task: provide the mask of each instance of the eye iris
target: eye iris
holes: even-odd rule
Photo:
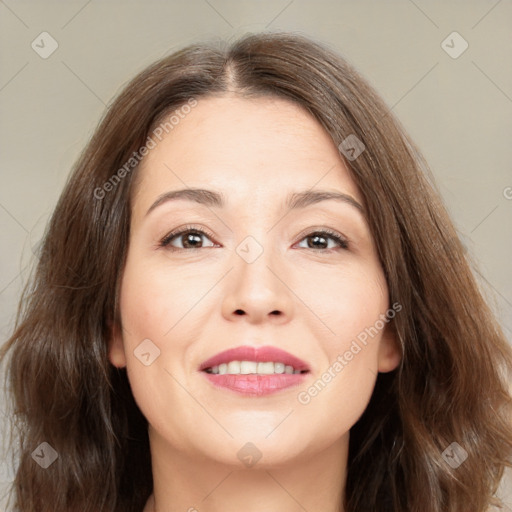
[[[320,248],[327,248],[328,242],[327,244],[326,237],[322,235],[314,234],[315,235],[310,235],[308,238],[308,247],[311,248],[319,247],[319,245],[314,245],[316,244],[320,241],[324,241],[325,242],[321,243],[322,247]],[[313,241],[310,243],[311,239]]]
[[[199,246],[201,243],[201,235],[197,233],[190,232],[183,235],[180,236],[182,236],[184,240],[183,247],[190,247],[194,248]],[[192,246],[188,244],[192,242]],[[194,242],[198,242],[198,244],[194,244]]]

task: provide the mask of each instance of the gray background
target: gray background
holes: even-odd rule
[[[512,339],[512,143],[512,4],[511,0],[449,1],[309,1],[301,0],[257,1],[197,0],[168,2],[158,1],[54,1],[0,0],[1,73],[0,78],[0,149],[2,157],[0,188],[0,343],[6,340],[12,328],[19,294],[35,259],[34,253],[48,217],[56,203],[71,166],[92,133],[107,103],[134,74],[156,59],[197,40],[214,38],[231,39],[249,31],[290,30],[308,35],[340,52],[368,79],[395,112],[427,158],[452,217],[475,264],[478,279],[503,325],[508,338]],[[4,463],[0,468],[0,485],[12,479],[12,470]],[[503,485],[502,494],[512,503],[511,483]],[[48,32],[59,47],[47,57],[52,41],[40,33]],[[470,45],[460,56],[452,58],[463,49],[464,40]],[[463,39],[451,36],[441,44],[455,30]]]

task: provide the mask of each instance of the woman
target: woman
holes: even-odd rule
[[[512,355],[503,334],[477,287],[461,244],[436,191],[429,182],[427,165],[396,119],[375,92],[339,55],[305,37],[284,33],[246,35],[226,49],[204,44],[192,45],[153,64],[137,76],[114,101],[76,165],[48,227],[34,279],[26,293],[19,321],[2,354],[8,363],[19,462],[13,488],[17,511],[210,511],[251,510],[481,512],[488,510],[505,467],[510,465],[512,441],[509,383]]]

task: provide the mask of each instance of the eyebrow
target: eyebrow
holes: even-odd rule
[[[226,203],[225,196],[221,193],[210,190],[197,188],[186,188],[188,189],[173,190],[160,195],[147,211],[146,215],[162,204],[175,200],[183,199],[207,206],[220,208],[224,207]],[[364,207],[350,195],[343,193],[324,190],[308,190],[301,192],[294,192],[287,197],[285,204],[288,210],[300,209],[319,202],[329,200],[334,200],[346,203],[354,207],[364,215]]]

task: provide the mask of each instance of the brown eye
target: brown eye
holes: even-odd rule
[[[204,245],[202,239],[204,237],[209,239],[207,234],[202,230],[195,228],[193,229],[188,228],[168,234],[161,242],[159,246],[175,249],[193,249],[207,247],[211,247],[215,244],[208,245]],[[175,244],[176,240],[178,243],[177,247]]]
[[[330,231],[323,230],[321,231],[316,231],[309,234],[300,241],[307,240],[307,247],[303,248],[313,249],[326,250],[334,249],[337,247],[344,249],[348,249],[348,242],[338,234]],[[334,245],[329,246],[329,240],[334,241]]]

